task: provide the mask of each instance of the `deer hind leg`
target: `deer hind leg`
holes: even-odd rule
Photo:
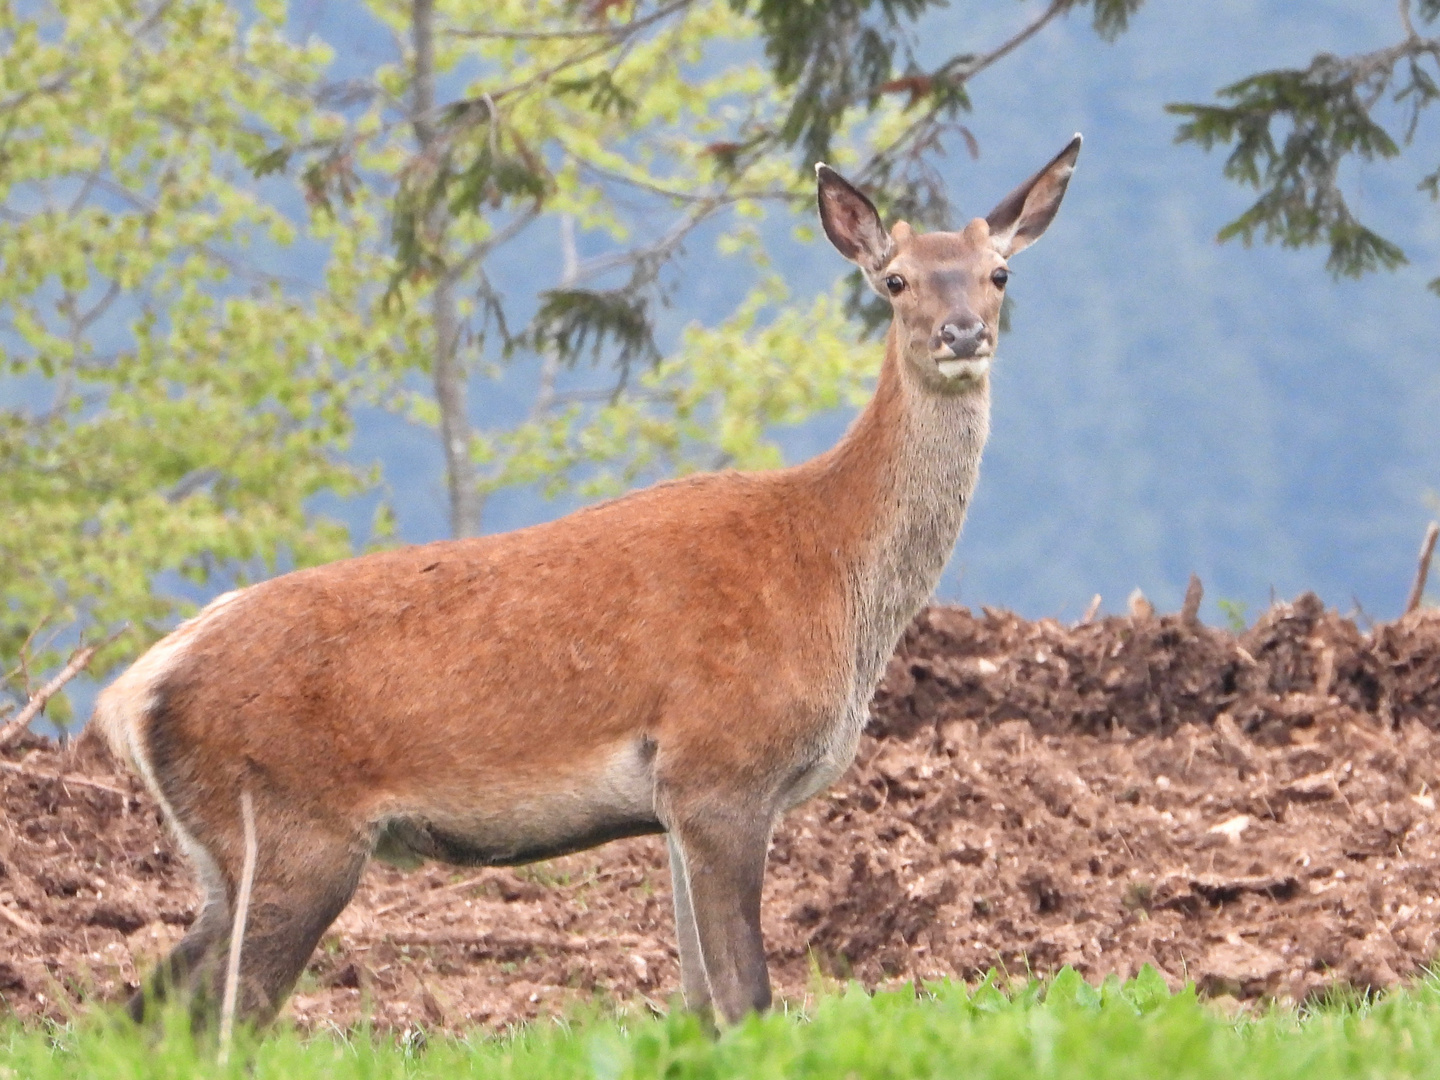
[[[126,1010],[135,1023],[141,1023],[166,1001],[179,997],[189,999],[193,1021],[201,1021],[204,1013],[212,1007],[197,990],[213,980],[213,970],[223,965],[223,951],[232,919],[227,895],[223,884],[216,882],[210,889],[201,911],[181,941],[153,973],[147,985],[133,995],[127,1005]]]
[[[256,799],[257,857],[240,953],[238,1017],[259,1026],[270,1021],[280,1009],[323,933],[353,897],[368,854],[369,840],[364,834],[349,836],[332,824],[295,814]],[[138,1021],[144,1020],[155,1002],[183,992],[187,1000],[194,1030],[212,1027],[221,1005],[236,904],[243,873],[243,842],[238,810],[213,833],[191,814],[193,830],[181,822],[178,829],[209,891],[208,900],[190,931],[156,973],[147,991],[131,1000],[129,1012]]]
[[[347,837],[319,827],[307,828],[287,820],[284,830],[269,829],[270,849],[267,854],[267,830],[260,830],[256,873],[240,951],[238,1017],[260,1026],[274,1018],[290,993],[325,931],[352,899],[367,858],[367,845],[358,837]],[[219,1001],[220,987],[214,991]]]
[[[708,1019],[712,1011],[710,986],[704,964],[689,889],[683,854],[677,839],[672,833],[668,838],[669,857],[683,997],[688,1008]]]
[[[682,976],[688,1002],[702,974],[709,988],[704,1000],[711,1001],[726,1022],[735,1023],[750,1011],[764,1011],[772,1001],[760,922],[760,903],[771,824],[768,816],[752,812],[718,810],[711,805],[677,817],[671,824],[671,843],[679,848],[682,875],[703,973],[697,975],[693,961],[688,976],[685,969],[686,930],[680,929]],[[677,914],[681,888],[677,885]]]

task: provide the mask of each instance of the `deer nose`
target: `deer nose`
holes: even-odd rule
[[[963,358],[973,356],[980,346],[985,336],[985,327],[983,322],[973,315],[951,316],[942,324],[932,344],[934,351],[948,350],[954,357]]]

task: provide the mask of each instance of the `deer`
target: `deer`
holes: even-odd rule
[[[871,199],[822,162],[816,166],[820,224],[835,248],[893,308],[874,396],[833,448],[802,464],[763,472],[728,471],[679,477],[518,531],[385,550],[289,573],[222,595],[155,644],[97,697],[94,729],[141,777],[198,874],[204,897],[193,924],[128,1010],[141,1023],[167,995],[184,999],[199,1024],[214,1015],[239,889],[249,901],[239,946],[238,1013],[259,1026],[276,1016],[326,930],[353,897],[368,859],[506,867],[556,857],[625,837],[663,833],[668,845],[681,986],[686,1007],[728,1025],[772,1002],[761,927],[762,887],[770,835],[783,813],[830,786],[854,760],[872,695],[902,632],[933,592],[962,528],[989,430],[990,378],[1010,258],[1040,237],[1057,213],[1082,143],[1078,134],[1053,160],[962,231],[920,233],[901,220],[887,232]]]

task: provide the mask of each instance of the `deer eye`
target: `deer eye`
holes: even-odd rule
[[[903,291],[906,284],[904,279],[898,275],[889,275],[885,280],[885,286],[892,296],[897,295]]]
[[[1008,281],[1009,273],[1006,268],[1001,267],[996,269],[991,275],[991,279],[997,288],[1003,289]]]

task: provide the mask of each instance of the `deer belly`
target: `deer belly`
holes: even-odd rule
[[[501,778],[491,785],[482,784],[458,797],[430,797],[385,815],[377,825],[374,853],[379,859],[410,866],[425,858],[461,865],[519,865],[582,850],[619,838],[663,832],[654,808],[654,784],[649,752],[643,747],[626,747],[603,758],[597,765],[521,784]]]

